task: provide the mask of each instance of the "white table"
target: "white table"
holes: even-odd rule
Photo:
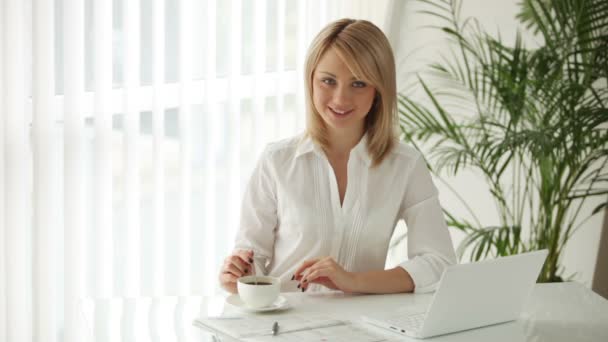
[[[557,283],[553,284],[537,284],[523,313],[517,321],[431,338],[424,341],[585,341],[608,341],[608,301],[578,283]],[[173,341],[188,342],[213,340],[212,334],[192,325],[193,320],[201,313],[216,314],[233,309],[224,304],[223,297],[143,297],[139,298],[117,298],[101,300],[84,300],[80,303],[83,310],[83,322],[90,334],[91,341]],[[396,306],[418,305],[428,303],[430,295],[399,294],[393,295],[347,295],[340,293],[311,294],[305,293],[283,293],[293,307],[287,311],[265,314],[276,316],[278,321],[285,312],[305,315],[328,314],[340,319],[357,321],[364,313],[376,310],[387,310]],[[390,333],[386,333],[391,340],[418,341]],[[368,326],[371,330],[385,334],[384,330]],[[225,336],[220,336],[222,341],[231,340]]]

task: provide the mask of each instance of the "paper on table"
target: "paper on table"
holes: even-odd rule
[[[274,336],[270,335],[260,336],[248,338],[244,338],[243,341],[254,342],[298,342],[302,341],[313,342],[324,342],[328,341],[335,342],[388,342],[389,340],[382,336],[369,331],[357,326],[348,324],[342,324],[329,327],[312,329],[285,333]]]
[[[302,315],[290,314],[292,315],[270,316],[244,316],[240,318],[224,319],[213,317],[199,318],[193,323],[201,328],[221,333],[240,340],[254,342],[272,341],[276,342],[289,341],[303,341],[374,342],[387,341],[385,337],[353,325],[346,321],[337,320],[326,316],[320,316],[311,317]],[[279,334],[272,337],[271,328],[275,321],[279,322]]]
[[[286,334],[290,331],[299,330],[316,329],[320,327],[327,327],[328,325],[345,324],[344,322],[330,318],[332,317],[317,316],[313,318],[297,315],[281,315],[280,317],[276,316],[244,316],[241,318],[223,319],[215,317],[211,317],[199,318],[195,320],[194,324],[203,328],[207,328],[230,336],[238,339],[242,339],[255,336],[270,334],[272,326],[275,321],[279,321],[279,336],[282,332]]]

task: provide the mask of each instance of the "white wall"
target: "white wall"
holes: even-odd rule
[[[395,5],[397,12],[393,19],[388,32],[395,50],[398,68],[399,90],[405,89],[415,81],[414,76],[432,61],[439,61],[440,53],[448,57],[450,52],[444,34],[436,29],[424,27],[439,23],[439,20],[416,12],[421,8],[421,4],[410,0],[401,2],[396,0]],[[581,230],[572,238],[563,254],[563,264],[566,269],[564,276],[576,273],[574,279],[590,287],[596,261],[603,215],[597,215],[584,224]],[[515,17],[518,12],[518,0],[464,0],[461,15],[465,17],[474,16],[487,31],[495,35],[499,31],[504,42],[514,42],[518,23]],[[481,177],[473,172],[460,172],[459,176],[448,179],[449,183],[468,203],[483,224],[493,224],[498,222],[494,203]],[[467,215],[465,210],[456,197],[445,185],[436,181],[440,194],[440,200],[445,207],[460,215]],[[540,39],[524,33],[523,38],[528,46],[534,46]],[[582,210],[582,214],[589,213],[601,200],[592,201]],[[457,233],[452,235],[457,246],[462,236]],[[401,256],[394,254],[389,257],[389,265]]]

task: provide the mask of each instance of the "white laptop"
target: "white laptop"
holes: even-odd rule
[[[532,290],[547,255],[547,249],[468,264],[459,264],[448,267],[443,273],[436,291],[428,307],[418,308],[418,312],[409,306],[392,312],[369,314],[362,317],[364,321],[397,333],[417,338],[425,338],[510,321],[517,319]]]

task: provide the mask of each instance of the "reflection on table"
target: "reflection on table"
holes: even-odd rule
[[[216,341],[214,334],[194,326],[192,321],[201,315],[233,314],[236,309],[226,304],[223,296],[211,297],[192,296],[188,297],[142,297],[138,298],[86,299],[81,301],[83,323],[90,335],[90,341],[138,341],[163,342]],[[608,341],[608,301],[578,283],[557,283],[553,284],[537,284],[525,309],[518,321],[431,338],[424,341]],[[359,325],[361,315],[374,310],[389,310],[398,306],[423,305],[430,300],[431,295],[398,294],[390,295],[349,295],[337,292],[319,294],[297,293],[283,293],[292,306],[288,312],[306,315],[332,315],[343,320],[350,320]],[[369,329],[385,335],[388,341],[420,341],[392,334],[381,329],[366,325]],[[284,311],[263,314],[276,316],[278,321]],[[231,341],[227,336],[219,336],[222,341]]]

